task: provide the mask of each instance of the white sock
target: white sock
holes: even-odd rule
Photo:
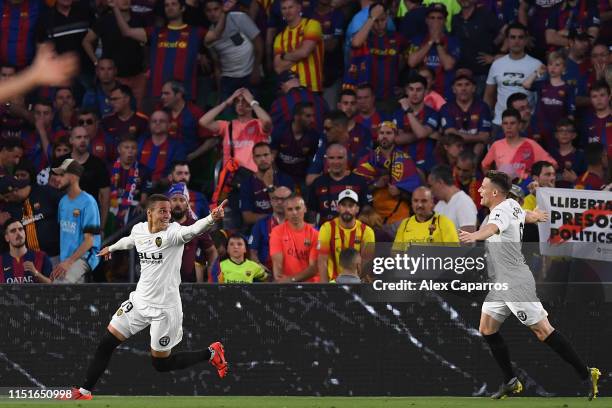
[[[80,389],[79,387],[79,392],[84,395],[90,395],[91,393],[90,391],[85,389],[81,387]]]

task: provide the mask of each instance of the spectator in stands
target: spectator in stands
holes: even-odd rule
[[[334,3],[333,0],[317,0],[311,10],[311,17],[321,23],[324,46],[323,83],[324,91],[324,97],[331,106],[335,105],[337,100],[337,94],[343,72],[344,60],[341,50],[343,42],[346,24],[344,11]]]
[[[255,144],[262,142],[268,142],[272,126],[271,118],[255,99],[249,90],[244,87],[236,91],[226,100],[209,111],[200,119],[199,124],[204,127],[214,135],[221,138],[223,149],[223,163],[227,162],[231,157],[237,160],[241,166],[255,172],[257,168],[252,156],[252,150]],[[215,120],[226,108],[233,105],[236,111],[237,118],[231,121]],[[253,114],[257,115],[256,119]]]
[[[521,1],[519,7],[517,21],[526,26],[534,39],[532,48],[537,54],[537,58],[544,58],[544,55],[547,48],[545,36],[546,25],[549,15],[565,0],[533,1]]]
[[[340,251],[349,248],[357,249],[365,259],[371,258],[368,254],[373,254],[373,248],[367,248],[366,246],[375,242],[374,230],[357,219],[360,199],[357,193],[350,189],[346,189],[337,196],[338,216],[322,224],[319,233],[317,249],[319,253],[317,265],[321,283],[326,283],[337,278],[342,271],[340,264]]]
[[[609,183],[607,174],[609,159],[604,147],[601,143],[594,142],[587,145],[585,149],[585,159],[587,166],[586,171],[577,178],[575,189],[595,190],[600,190]]]
[[[54,131],[65,131],[69,132],[77,123],[77,114],[75,97],[72,89],[67,87],[56,88],[54,100],[54,109],[55,113],[52,127]]]
[[[418,243],[459,243],[457,229],[453,222],[447,217],[441,214],[434,213],[434,204],[431,190],[427,187],[421,186],[414,190],[412,197],[412,208],[415,214],[408,218],[403,219],[398,228],[395,236],[393,248],[400,249],[408,247],[401,244]]]
[[[305,179],[308,167],[316,151],[319,140],[319,134],[314,128],[315,109],[313,104],[309,102],[299,102],[294,106],[293,119],[288,125],[280,127],[274,128],[272,135],[271,147],[276,158],[276,162],[278,169],[292,177],[295,184],[302,184]]]
[[[477,209],[471,197],[467,195],[464,191],[455,186],[454,180],[451,168],[445,165],[437,165],[432,170],[428,177],[428,183],[433,195],[438,201],[433,210],[438,214],[444,215],[452,221],[456,228],[469,232],[476,232],[477,222]]]
[[[540,141],[540,135],[539,135],[533,114],[534,110],[527,95],[523,93],[517,92],[508,97],[507,102],[507,109],[511,108],[517,110],[521,116],[521,120],[519,128],[521,136],[530,138],[536,141]],[[503,136],[503,132],[497,134],[496,140],[499,140]]]
[[[350,138],[361,141],[366,145],[371,147],[373,138],[372,131],[371,129],[364,126],[356,121],[357,111],[357,100],[355,91],[348,89],[340,91],[339,100],[337,104],[337,109],[343,112],[349,118],[348,129]]]
[[[345,248],[340,252],[339,257],[340,274],[335,279],[330,281],[333,283],[342,284],[361,283],[361,266],[362,260],[360,252],[353,248]]]
[[[150,48],[150,61],[149,96],[158,99],[161,95],[161,88],[166,81],[174,79],[182,82],[184,84],[186,100],[196,99],[196,71],[198,54],[202,43],[209,45],[218,39],[225,26],[225,13],[220,21],[213,29],[206,31],[202,28],[184,24],[183,15],[185,11],[185,3],[178,0],[164,0],[164,13],[168,25],[164,27],[153,27],[145,28],[129,26],[117,3],[110,4],[113,10],[117,23],[122,35],[142,43],[147,43]],[[235,1],[231,0],[225,3],[223,10],[226,11],[235,5]],[[173,44],[180,40],[185,46],[178,47]],[[174,63],[167,64],[167,60]]]
[[[255,281],[264,282],[268,280],[268,274],[262,266],[256,262],[248,259],[249,253],[248,245],[246,239],[240,235],[234,235],[229,237],[226,246],[227,258],[221,261],[219,265],[218,283],[252,283]]]
[[[590,56],[591,58],[591,65],[587,85],[589,90],[596,81],[605,80],[606,69],[611,65],[610,55],[610,50],[605,42],[597,41],[592,47]]]
[[[87,132],[89,141],[90,153],[104,162],[105,164],[113,162],[117,155],[116,152],[116,143],[112,135],[106,133],[100,125],[99,119],[97,114],[93,109],[85,108],[79,111],[77,122],[78,126],[85,128]]]
[[[82,173],[78,175],[80,180],[80,188],[95,198],[98,204],[96,207],[100,210],[99,218],[101,222],[100,226],[104,226],[106,222],[110,203],[110,182],[106,163],[97,157],[90,154],[90,142],[88,130],[81,126],[78,126],[72,129],[70,136],[70,142],[72,147],[71,158],[75,160],[83,169]]]
[[[584,150],[574,147],[574,141],[577,135],[575,127],[573,122],[563,118],[558,121],[555,133],[556,147],[549,150],[550,154],[558,162],[557,177],[557,187],[562,188],[573,188],[579,174],[582,174],[586,169]]]
[[[66,159],[60,167],[51,169],[60,176],[60,186],[66,193],[59,203],[58,218],[60,229],[59,241],[60,245],[60,263],[54,267],[51,275],[53,280],[60,282],[73,283],[83,283],[99,262],[97,255],[101,245],[100,230],[100,213],[95,198],[79,188],[79,182],[85,168],[74,159]]]
[[[464,150],[459,155],[457,162],[453,168],[453,172],[455,180],[455,185],[458,187],[470,197],[480,212],[481,207],[480,200],[482,200],[478,191],[481,185],[482,180],[477,175],[477,158],[472,151]]]
[[[151,173],[147,167],[137,161],[138,153],[138,141],[128,134],[123,136],[120,140],[117,149],[119,155],[110,168],[110,195],[109,218],[110,222],[105,227],[106,233],[112,233],[122,228],[131,220],[136,216],[144,212],[146,205],[146,200],[152,187]]]
[[[361,28],[351,38],[351,55],[344,82],[346,86],[353,86],[366,82],[373,86],[377,100],[385,105],[388,101],[393,102],[394,90],[397,84],[398,75],[403,65],[402,52],[406,47],[403,38],[396,31],[387,31],[388,11],[382,3],[375,3],[369,9],[369,16]]]
[[[357,85],[355,92],[356,94],[357,110],[357,114],[354,118],[355,122],[370,130],[373,137],[373,142],[377,142],[378,128],[381,122],[382,123],[387,117],[376,109],[374,89],[371,84],[366,83]]]
[[[104,59],[113,61],[116,65],[115,74],[118,80],[132,89],[139,109],[142,109],[141,105],[146,89],[145,60],[144,44],[130,38],[123,37],[112,9],[108,9],[100,15],[87,32],[82,42],[82,46],[85,52],[97,69]],[[131,11],[132,0],[116,0],[115,2],[120,13],[129,26],[135,28],[145,26],[145,22],[136,13]],[[102,58],[98,59],[95,51],[99,40],[102,51]],[[109,87],[107,94],[113,89]],[[141,6],[134,4],[135,7]],[[101,113],[102,117],[106,115]]]
[[[338,205],[337,198],[340,193],[346,189],[350,189],[356,192],[359,198],[359,207],[362,209],[372,204],[372,197],[369,191],[367,180],[363,177],[351,172],[348,167],[347,149],[342,145],[337,143],[331,143],[327,148],[325,154],[326,166],[323,174],[316,178],[309,189],[308,205],[309,219],[316,220],[315,224],[320,225],[327,221],[331,220],[338,216]]]
[[[0,139],[0,177],[10,174],[12,174],[14,168],[20,161],[24,153],[22,142],[19,138],[14,137]]]
[[[280,88],[282,94],[274,100],[271,106],[270,111],[274,128],[285,126],[292,121],[292,117],[296,103],[309,102],[313,103],[315,111],[315,128],[322,133],[323,127],[324,116],[329,109],[327,104],[321,95],[313,92],[300,84],[299,76],[292,71],[288,70],[278,74],[278,80]]]
[[[189,163],[186,161],[176,161],[171,164],[170,172],[168,178],[170,185],[178,183],[183,183],[188,186],[189,186],[191,179],[191,172]],[[209,213],[209,203],[205,195],[198,191],[188,189],[189,197],[189,203],[190,207],[194,212],[198,218],[205,218]]]
[[[518,178],[526,178],[533,163],[543,160],[553,163],[556,169],[558,163],[535,141],[520,136],[519,127],[521,118],[519,112],[514,109],[508,109],[503,112],[502,119],[502,124],[504,135],[504,139],[498,140],[493,144],[481,163],[483,172],[484,173],[491,169],[494,162],[497,169],[509,175],[511,179]]]
[[[429,107],[433,109],[434,111],[439,112],[443,106],[447,103],[446,99],[439,93],[433,89],[435,82],[435,73],[433,69],[427,66],[423,65],[418,69],[417,74],[426,79],[427,87],[426,85],[425,93],[424,104]]]
[[[524,93],[528,95],[531,101],[533,101],[534,95],[522,87],[522,82],[540,66],[541,62],[534,58],[526,54],[525,50],[527,42],[527,29],[521,23],[512,23],[507,26],[505,35],[509,48],[509,53],[505,56],[494,61],[492,64],[487,77],[484,98],[485,103],[490,107],[495,109],[493,123],[497,128],[494,127],[493,132],[494,140],[500,132],[501,134],[501,115],[506,108],[507,98],[512,94],[516,92]]]
[[[278,170],[274,165],[274,156],[269,144],[264,142],[260,142],[255,144],[252,150],[252,156],[257,168],[257,172],[253,173],[242,182],[240,190],[240,210],[242,214],[242,219],[244,224],[251,226],[256,222],[272,212],[272,205],[269,198],[269,193],[277,186],[283,186],[294,189],[294,182],[288,175]]]
[[[272,229],[278,225],[283,224],[285,220],[284,207],[285,209],[285,201],[291,196],[291,190],[283,186],[276,186],[268,193],[272,208],[272,213],[258,220],[252,228],[248,243],[250,248],[250,258],[254,261],[260,263],[270,270],[272,270],[272,262],[270,256],[270,236]]]
[[[209,233],[204,233],[191,241],[185,245],[182,257],[181,270],[181,282],[206,282],[212,266],[217,257],[217,252]],[[172,185],[167,193],[171,206],[172,219],[185,227],[196,223],[197,218],[189,203],[189,192],[185,183],[178,183]]]
[[[324,123],[324,136],[320,140],[318,149],[308,170],[306,180],[306,185],[311,185],[314,180],[323,173],[325,164],[324,157],[327,146],[332,143],[338,143],[347,147],[349,169],[354,169],[359,162],[360,159],[371,151],[371,145],[367,145],[364,141],[350,137],[348,130],[349,119],[342,111],[336,110],[328,113]]]
[[[103,57],[95,62],[96,85],[94,89],[88,90],[84,95],[81,106],[88,109],[94,109],[101,118],[111,114],[113,110],[110,98],[111,91],[118,85],[116,77],[117,71],[114,61],[107,57]],[[90,28],[89,32],[92,32]]]
[[[102,125],[106,132],[112,135],[116,142],[122,135],[129,135],[135,138],[139,139],[145,136],[149,131],[149,118],[142,113],[133,110],[131,102],[133,95],[131,89],[126,85],[120,84],[111,91],[109,100],[113,110],[112,114],[107,116],[102,119]]]
[[[497,49],[504,41],[503,23],[496,17],[490,9],[480,6],[477,0],[458,0],[462,11],[453,17],[452,24],[452,34],[459,42],[461,46],[461,52],[456,67],[469,69],[473,76],[474,90],[478,97],[482,97],[485,87],[487,74],[491,64],[494,60]]]
[[[4,238],[9,247],[9,251],[2,254],[0,261],[0,283],[5,284],[30,283],[52,283],[50,278],[52,266],[48,256],[43,252],[26,247],[26,234],[22,222],[14,218],[10,218],[3,224]]]
[[[27,246],[30,250],[43,251],[52,258],[52,262],[54,266],[58,263],[59,249],[58,237],[59,233],[58,218],[58,205],[63,194],[57,189],[45,186],[38,186],[34,179],[34,170],[31,165],[23,162],[16,166],[16,173],[23,171],[27,176],[18,180],[9,175],[4,179],[13,189],[6,197],[8,201],[5,209],[12,217],[21,221],[25,229]]]
[[[57,134],[52,131],[52,126],[54,115],[52,102],[47,99],[38,99],[34,105],[34,130],[27,132],[22,132],[22,137],[24,144],[25,150],[24,154],[36,167],[39,171],[47,165],[50,161],[48,156],[50,152],[50,146],[62,133]]]
[[[397,124],[399,129],[399,136],[395,142],[399,145],[408,145],[408,151],[418,167],[422,170],[427,171],[434,165],[434,151],[435,141],[438,137],[437,131],[439,124],[439,114],[424,104],[424,99],[427,83],[424,77],[417,74],[409,77],[404,84],[404,88],[405,96],[399,100],[400,108],[394,113],[394,120]]]
[[[598,142],[603,144],[607,152],[608,157],[612,158],[612,110],[610,103],[612,99],[610,87],[605,81],[599,81],[594,83],[589,92],[591,103],[593,108],[583,119],[583,125],[581,138],[584,143]]]
[[[440,120],[441,130],[446,134],[451,133],[460,135],[463,139],[467,148],[471,150],[478,156],[483,154],[485,145],[489,143],[491,131],[491,113],[489,107],[482,100],[475,98],[476,88],[476,82],[470,75],[457,75],[454,79],[452,88],[455,98],[443,106],[440,111]]]
[[[30,109],[26,104],[26,99],[24,95],[16,95],[6,100],[4,104],[0,105],[0,136],[4,137],[11,136],[19,136],[23,133],[22,130],[34,122],[33,114]],[[16,74],[16,68],[13,66],[0,65],[0,84],[4,85],[10,83]]]
[[[541,187],[553,188],[555,187],[556,173],[554,166],[550,162],[544,161],[538,161],[531,166],[531,176],[533,181],[528,186],[529,194],[524,199],[522,206],[525,210],[532,211],[536,208],[537,204],[536,197],[536,190]]]
[[[352,18],[346,30],[346,35],[344,47],[344,54],[346,65],[348,65],[349,56],[351,47],[351,41],[356,34],[367,22],[371,15],[370,10],[377,3],[373,0],[359,0],[360,9]],[[392,16],[388,16],[387,23],[387,31],[395,31],[395,26]]]
[[[404,0],[400,2],[398,9],[398,17],[401,17],[398,29],[399,33],[406,39],[410,39],[420,35],[423,36],[427,34],[428,29],[426,23],[426,17],[427,8],[422,4],[422,0]]]
[[[79,78],[81,84],[85,89],[89,89],[93,87],[93,65],[83,50],[81,43],[93,21],[94,17],[91,10],[85,2],[70,0],[59,0],[52,4],[50,8],[46,9],[39,19],[37,29],[37,42],[41,43],[49,41],[53,43],[56,52],[60,54],[67,52],[76,52],[79,56],[81,74]]]
[[[71,145],[68,137],[62,136],[52,143],[51,148],[51,156],[49,160],[49,165],[40,171],[37,176],[37,184],[43,186],[49,185],[51,187],[58,189],[57,178],[52,175],[51,168],[54,167],[61,165],[61,161],[57,164],[58,158],[63,158],[70,155],[72,151],[72,145]]]
[[[394,122],[388,122],[381,123],[378,136],[379,146],[362,159],[361,164],[353,171],[357,174],[365,177],[373,188],[373,206],[377,213],[383,220],[383,224],[396,222],[408,216],[410,212],[407,202],[407,197],[421,182],[416,166],[410,155],[394,144],[398,134],[397,127]],[[396,169],[402,171],[392,171]]]
[[[549,48],[556,49],[568,47],[570,42],[569,36],[571,32],[575,32],[590,36],[594,39],[598,37],[599,33],[600,21],[599,14],[596,2],[585,0],[565,0],[560,3],[559,7],[554,8],[551,12],[546,21],[545,40]]]
[[[14,67],[19,68],[23,68],[32,63],[36,46],[36,35],[38,27],[38,21],[46,10],[43,1],[19,0],[1,2],[4,23],[0,27],[0,64],[9,64]]]
[[[535,118],[537,129],[539,142],[545,147],[549,148],[553,146],[553,135],[556,124],[561,118],[567,118],[572,119],[575,111],[575,90],[561,78],[565,69],[565,56],[559,52],[550,52],[547,57],[547,66],[542,65],[523,82],[524,89],[535,90],[537,97],[537,102],[535,110]]]
[[[161,110],[155,110],[150,118],[150,137],[140,140],[138,149],[139,153],[139,162],[148,168],[152,174],[152,181],[156,182],[169,173],[171,164],[175,161],[184,160],[186,155],[183,145],[176,140],[170,139],[168,132],[169,126],[169,114]]]
[[[434,90],[447,98],[451,96],[451,90],[453,71],[457,61],[460,57],[461,51],[458,40],[453,36],[448,35],[445,31],[444,25],[448,12],[445,6],[439,3],[433,3],[428,6],[426,13],[426,22],[428,29],[427,35],[423,36],[418,36],[410,39],[411,45],[408,58],[408,63],[411,68],[415,68],[421,65],[424,65],[434,70],[435,76],[437,80],[433,87]]]
[[[304,200],[298,195],[293,194],[285,202],[285,222],[273,228],[270,237],[270,255],[272,260],[274,281],[281,283],[288,282],[319,282],[316,263],[318,255],[316,245],[318,238],[318,231],[311,225],[303,221],[306,210]]]
[[[575,94],[575,101],[577,109],[589,107],[590,105],[587,85],[588,81],[588,75],[590,67],[590,62],[588,56],[592,38],[589,34],[572,31],[569,36],[569,42],[568,55],[564,74],[563,78],[568,84],[574,88]]]
[[[287,24],[286,28],[275,37],[274,44],[274,69],[278,75],[288,69],[298,73],[301,85],[314,92],[321,92],[323,88],[323,78],[324,48],[322,31],[320,23],[316,20],[302,17],[302,6],[300,0],[280,0],[282,16]]]
[[[208,46],[214,51],[218,61],[220,76],[219,80],[220,88],[220,100],[224,100],[231,96],[239,88],[249,88],[254,92],[254,87],[260,84],[263,55],[264,51],[262,37],[258,28],[253,21],[247,14],[240,11],[232,11],[227,14],[225,28],[222,32],[219,39]],[[212,27],[218,24],[223,17],[223,2],[219,0],[210,0],[205,3],[205,11],[207,19],[212,23]]]

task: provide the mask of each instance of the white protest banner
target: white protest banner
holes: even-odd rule
[[[579,258],[608,261],[612,261],[612,192],[574,189],[538,188],[536,194],[538,208],[549,214],[549,222],[539,224],[540,247],[543,255],[560,256],[570,256]]]

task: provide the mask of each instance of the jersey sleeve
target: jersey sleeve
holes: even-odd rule
[[[492,117],[490,108],[483,102],[482,107],[480,113],[478,123],[478,132],[491,132],[492,126]]]
[[[311,245],[309,257],[309,261],[314,261],[315,263],[318,258],[318,254],[319,252],[317,248],[319,246],[314,244],[314,242],[318,242],[318,231],[313,228],[312,231],[311,241],[313,245]]]
[[[509,226],[511,221],[512,215],[508,207],[505,203],[501,205],[498,205],[491,213],[488,220],[488,224],[493,224],[497,226],[500,233],[506,230]]]
[[[255,262],[253,262],[255,269],[253,276],[253,280],[260,281],[264,281],[267,279],[268,275],[264,269],[261,265]]]
[[[450,128],[457,128],[454,117],[449,113],[448,104],[444,104],[446,105],[443,105],[439,113],[440,119],[440,126],[443,131],[444,131]]]
[[[304,30],[304,40],[308,40],[318,42],[322,40],[322,31],[320,23],[314,19],[309,19],[305,25]]]
[[[249,248],[254,250],[258,253],[258,257],[260,257],[259,250],[260,242],[262,238],[262,224],[261,219],[254,224],[248,239]]]
[[[43,259],[42,270],[39,272],[41,273],[46,277],[50,277],[52,270],[52,265],[49,257],[45,254],[43,255]]]
[[[491,169],[490,168],[493,162],[495,162],[495,154],[496,146],[497,142],[495,143],[493,143],[493,144],[481,162],[481,166],[483,170],[487,169]]]
[[[253,206],[254,199],[252,178],[251,177],[244,183],[242,183],[239,193],[240,203],[240,211],[254,211],[254,204]]]
[[[88,233],[96,235],[100,233],[100,215],[99,210],[97,204],[93,198],[91,198],[90,203],[84,206],[83,211],[83,233]]]
[[[273,228],[270,237],[269,247],[270,249],[270,256],[272,256],[283,252],[281,232],[281,225]]]
[[[437,131],[437,130],[439,126],[439,115],[435,110],[426,108],[425,110],[425,114],[424,121],[423,125],[429,126],[433,131]]]
[[[546,161],[552,163],[555,168],[559,167],[555,159],[545,150],[536,142],[533,142],[532,145],[533,145],[534,157],[535,162],[540,161]]]
[[[497,85],[496,74],[497,76],[496,69],[496,62],[498,61],[494,61],[490,68],[487,76],[486,83],[488,85]]]
[[[372,228],[368,226],[366,226],[363,237],[362,238],[362,243],[364,244],[375,243],[375,234]]]
[[[274,53],[275,55],[279,55],[283,53],[284,51],[282,46],[282,42],[281,40],[282,36],[282,32],[279,32],[274,39],[273,48]]]
[[[325,222],[321,227],[319,232],[317,244],[317,248],[320,254],[327,255],[329,254],[329,247],[331,236],[331,227],[330,222]]]

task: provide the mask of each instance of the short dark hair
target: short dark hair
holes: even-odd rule
[[[48,98],[39,98],[35,101],[34,106],[39,105],[46,106],[52,109],[53,109],[53,102]]]
[[[79,110],[78,115],[78,116],[87,115],[93,115],[97,120],[99,117],[99,115],[96,109],[95,108],[88,106]]]
[[[510,178],[506,173],[499,171],[493,170],[487,171],[486,177],[494,184],[506,195],[507,195],[511,188],[512,184]]]
[[[351,96],[356,97],[356,92],[352,89],[343,89],[339,94],[338,101],[340,101],[343,95],[344,96]]]
[[[123,94],[131,98],[133,97],[133,93],[132,89],[128,86],[123,84],[118,84],[110,91],[113,92],[117,90],[118,90]]]
[[[314,105],[312,102],[306,101],[302,101],[304,102],[299,102],[295,104],[293,110],[293,114],[294,116],[299,115],[301,115],[306,108],[313,108],[314,110]]]
[[[17,222],[19,222],[23,227],[23,223],[19,219],[12,217],[10,217],[4,222],[2,227],[3,229],[3,234],[6,234],[9,226],[14,223]]]
[[[387,12],[387,8],[383,2],[379,1],[374,1],[370,6],[369,5],[368,16],[371,16],[372,11],[374,8],[374,7],[379,5],[383,7],[384,12]]]
[[[506,28],[505,34],[505,37],[508,37],[510,32],[510,30],[515,29],[522,30],[526,35],[528,32],[528,30],[526,26],[518,22],[512,22],[514,23],[510,23]]]
[[[124,134],[120,136],[118,141],[117,146],[121,145],[122,143],[129,142],[138,143],[138,140],[133,135],[129,134]]]
[[[0,150],[7,150],[11,151],[15,149],[16,148],[24,149],[23,143],[20,137],[11,136],[9,137],[1,138],[0,141]]]
[[[459,155],[457,160],[460,161],[469,161],[475,166],[477,162],[477,158],[472,149],[464,149]]]
[[[515,92],[509,96],[506,102],[506,108],[513,108],[513,104],[517,101],[526,100],[528,100],[528,96],[526,94],[519,92]]]
[[[157,202],[170,202],[169,198],[162,194],[153,194],[147,199],[147,203],[146,208],[148,209],[152,209],[150,208],[154,207]]]
[[[440,164],[433,167],[429,175],[435,180],[440,181],[449,186],[454,185],[454,179],[452,169],[448,166],[444,164]]]
[[[550,167],[554,167],[553,164],[547,161],[539,161],[535,163],[534,163],[531,168],[531,175],[534,176],[540,176],[541,173],[544,168]]]
[[[572,127],[572,128],[574,132],[576,131],[576,127],[573,121],[567,118],[561,118],[557,123],[555,130],[558,130],[563,127]]]
[[[414,75],[409,75],[406,79],[403,85],[403,87],[407,87],[408,85],[416,83],[421,83],[425,89],[426,87],[427,89],[427,79],[422,76],[418,74],[412,74]]]
[[[183,83],[173,79],[174,80],[169,80],[165,82],[164,83],[163,85],[169,84],[171,88],[174,93],[180,93],[184,96],[186,94],[185,87]]]
[[[584,151],[585,160],[587,165],[596,165],[601,164],[603,155],[605,151],[603,144],[596,142],[587,144]]]
[[[365,82],[357,85],[356,90],[356,92],[360,90],[368,90],[374,93],[374,87],[369,83]]]
[[[608,95],[612,94],[611,93],[610,87],[606,80],[602,79],[597,81],[591,86],[589,93],[589,94],[595,91],[598,91],[605,90]]]
[[[19,163],[14,167],[13,172],[16,173],[19,169],[28,173],[29,183],[31,186],[35,183],[37,171],[33,163],[27,159],[23,159],[19,161]]]
[[[252,149],[252,154],[255,150],[255,149],[263,147],[267,147],[268,149],[272,150],[272,149],[269,143],[265,142],[266,141],[262,141],[255,144]]]
[[[512,117],[516,118],[519,122],[521,121],[521,117],[519,112],[515,109],[511,108],[507,108],[509,109],[504,110],[502,114],[502,120],[507,117]]]
[[[170,168],[170,173],[171,173],[175,170],[177,166],[189,166],[189,162],[185,160],[176,160],[172,162]]]
[[[333,110],[328,112],[325,116],[325,120],[330,120],[333,124],[338,125],[340,125],[344,127],[348,127],[349,123],[349,119],[345,113],[339,110]]]
[[[56,88],[54,97],[57,97],[57,95],[60,91],[64,90],[68,90],[74,97],[74,89],[73,91],[72,87],[64,86],[65,87],[60,87]]]
[[[354,248],[345,248],[340,252],[339,257],[339,263],[342,268],[347,268],[347,269],[352,267],[356,259],[359,255],[361,253]]]

